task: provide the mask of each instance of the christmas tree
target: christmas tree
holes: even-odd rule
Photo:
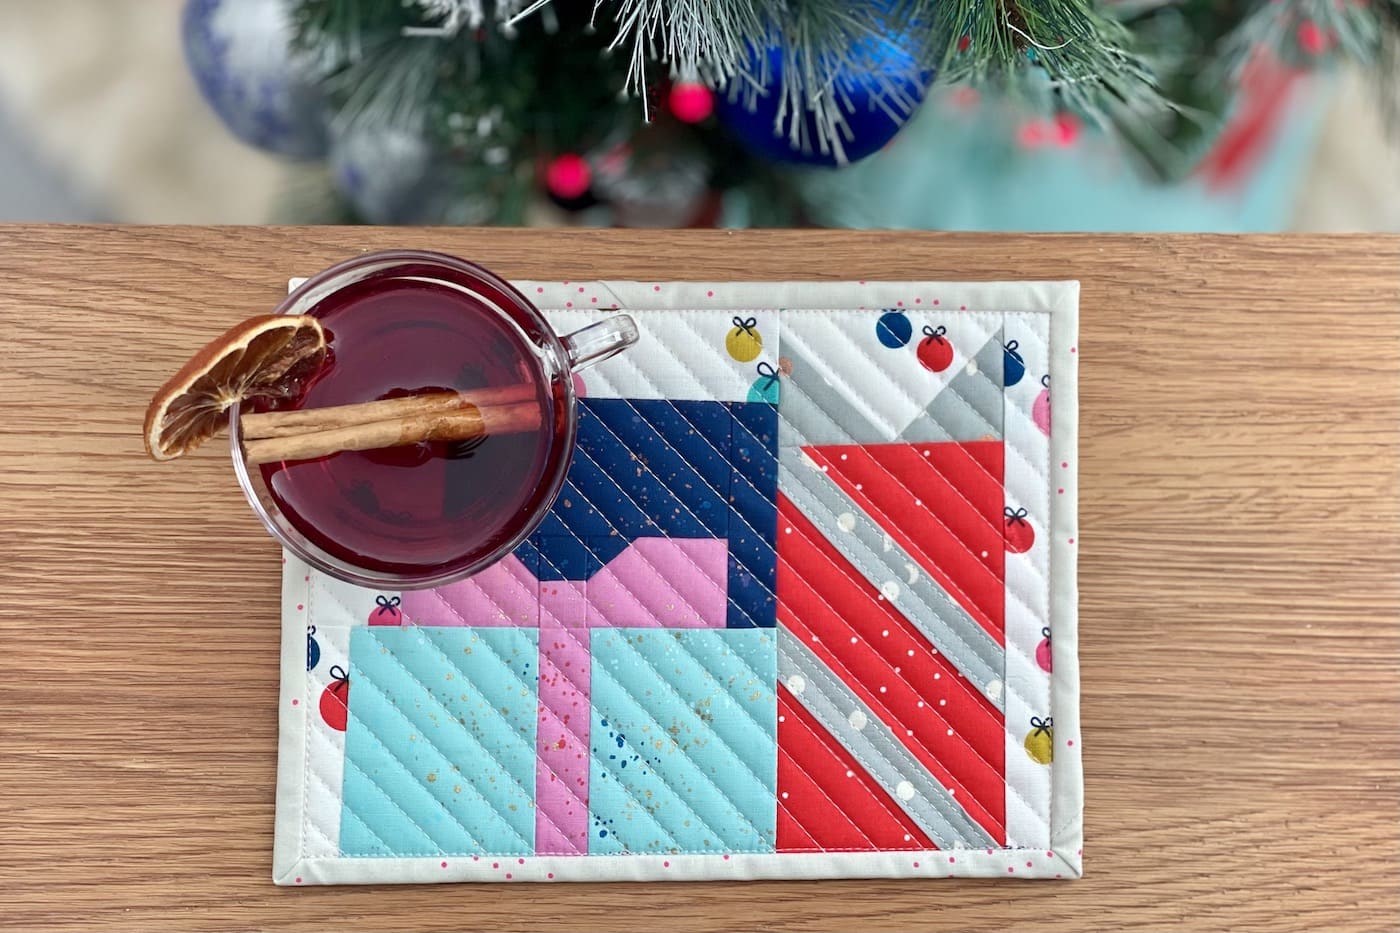
[[[601,0],[188,0],[184,39],[193,71],[206,95],[234,132],[249,142],[297,158],[325,158],[350,218],[379,223],[520,223],[541,192],[567,211],[604,211],[605,222],[662,226],[716,223],[723,194],[743,193],[752,224],[789,224],[804,219],[802,166],[841,167],[883,148],[938,85],[973,87],[1043,116],[1052,132],[1073,134],[1082,126],[1112,137],[1143,171],[1166,182],[1182,178],[1198,166],[1226,122],[1238,89],[1253,68],[1307,69],[1347,60],[1373,70],[1399,99],[1400,0]]]

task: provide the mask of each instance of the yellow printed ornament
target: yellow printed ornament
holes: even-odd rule
[[[1042,765],[1049,765],[1053,758],[1053,738],[1052,717],[1047,717],[1043,720],[1037,717],[1032,717],[1030,721],[1033,729],[1026,737],[1024,741],[1024,748],[1031,759]]]
[[[752,317],[745,319],[736,315],[732,320],[734,327],[726,334],[725,347],[731,357],[740,362],[748,362],[758,357],[762,351],[763,343],[761,335],[756,328],[757,320]]]

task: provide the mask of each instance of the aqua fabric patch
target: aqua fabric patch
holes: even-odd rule
[[[340,848],[346,855],[393,856],[457,853],[533,853],[538,631],[520,628],[363,627],[354,628],[350,638],[350,678]]]
[[[771,631],[748,629],[661,631],[650,629],[611,629],[593,631],[591,649],[593,655],[589,854],[743,852],[772,852],[776,841],[776,645]]]

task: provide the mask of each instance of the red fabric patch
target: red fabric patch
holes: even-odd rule
[[[999,642],[1004,643],[1004,447],[998,440],[960,443],[887,444],[866,446],[828,445],[804,448],[810,457],[869,515]]]
[[[1005,742],[1003,716],[958,671],[881,593],[852,566],[786,497],[778,495],[777,622],[795,636],[874,712],[937,780],[951,789],[968,814],[999,840],[1004,840],[1005,801],[1004,780]],[[780,761],[784,750],[784,732],[779,730]],[[799,821],[806,825],[815,819],[799,813]]]
[[[935,846],[907,814],[830,734],[780,685],[778,692],[778,791],[777,850],[781,852],[857,850],[927,849]]]

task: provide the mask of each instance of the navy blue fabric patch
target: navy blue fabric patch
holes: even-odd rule
[[[732,627],[770,627],[775,626],[777,410],[770,404],[656,400],[586,399],[580,401],[578,444],[566,483],[550,514],[517,554],[543,580],[587,580],[640,537],[725,538],[729,545],[727,626]]]

